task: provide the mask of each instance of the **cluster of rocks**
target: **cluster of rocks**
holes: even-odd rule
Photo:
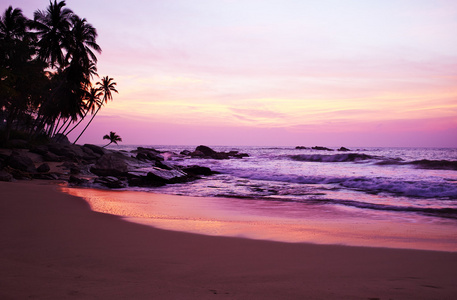
[[[67,181],[71,184],[85,186],[96,184],[110,188],[123,188],[128,186],[149,187],[155,187],[167,184],[181,183],[199,179],[202,175],[207,176],[217,173],[208,168],[195,165],[183,167],[170,164],[163,158],[179,154],[160,152],[151,148],[144,148],[140,147],[130,152],[109,150],[92,144],[78,145],[72,145],[68,143],[52,143],[29,148],[12,150],[10,154],[0,154],[0,180],[5,181],[29,179],[40,179],[63,180]],[[217,152],[207,146],[199,146],[192,152],[180,155],[195,157],[220,159],[239,158],[249,156],[245,154],[236,152]]]
[[[188,150],[185,150],[180,153],[182,155],[189,156],[193,158],[220,159],[241,158],[250,156],[246,153],[240,153],[237,151],[222,152],[218,152],[206,146],[202,145],[200,145],[192,152]]]
[[[321,146],[308,147],[302,146],[298,146],[294,148],[297,149],[308,149],[324,151],[335,151],[334,149],[329,148]],[[345,147],[340,147],[337,151],[351,151],[351,150]]]

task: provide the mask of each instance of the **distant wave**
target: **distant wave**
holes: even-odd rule
[[[237,176],[250,179],[305,184],[334,184],[343,188],[347,188],[372,194],[385,193],[393,194],[398,196],[422,198],[438,198],[457,199],[457,185],[452,182],[404,181],[391,178],[377,177],[373,178],[367,177],[336,177],[314,176],[299,176],[287,174],[283,174],[265,173],[261,174],[251,170],[242,172],[237,171]]]
[[[412,161],[410,162],[405,162],[400,160],[386,159],[388,160],[383,160],[376,163],[378,165],[412,165],[418,168],[423,169],[447,170],[457,170],[457,161],[443,160],[429,160],[425,159]]]
[[[356,162],[374,160],[376,165],[411,165],[417,168],[425,169],[448,170],[457,170],[457,161],[447,160],[429,160],[425,159],[412,161],[408,162],[403,160],[400,158],[388,158],[379,156],[375,156],[361,153],[345,153],[343,154],[326,155],[324,154],[309,154],[293,155],[287,156],[291,159],[296,161],[311,162]]]
[[[376,157],[370,155],[357,153],[345,153],[343,154],[326,155],[320,154],[312,154],[294,155],[288,156],[293,160],[299,161],[316,162],[354,162],[372,159]]]
[[[425,160],[419,160],[411,162],[408,163],[424,169],[432,169],[451,170],[457,170],[457,161],[441,160],[429,160],[423,159]]]

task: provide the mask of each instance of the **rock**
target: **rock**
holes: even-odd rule
[[[86,160],[97,159],[101,157],[102,155],[95,152],[90,148],[84,146],[80,146],[83,151],[86,155],[84,157]]]
[[[310,149],[312,149],[316,150],[329,151],[333,151],[335,150],[325,147],[319,146],[315,146]]]
[[[185,173],[193,175],[204,175],[208,176],[214,174],[212,170],[211,172],[211,169],[207,167],[198,166],[196,165],[191,165],[193,166],[188,166],[182,169]]]
[[[43,156],[44,161],[53,162],[60,162],[62,161],[62,157],[55,154],[51,152],[46,152]]]
[[[344,147],[340,147],[337,151],[352,151],[349,149]]]
[[[50,171],[50,166],[46,163],[44,163],[40,165],[37,169],[38,172],[41,173],[45,173]]]
[[[136,158],[140,160],[159,161],[164,161],[164,158],[162,157],[160,152],[152,148],[148,148],[138,147],[137,149],[132,151],[132,153],[137,153]]]
[[[177,169],[167,170],[154,167],[147,170],[131,171],[127,173],[129,179],[128,181],[130,186],[149,186],[153,187],[162,186],[166,184],[186,182],[194,178],[182,171]]]
[[[125,156],[119,153],[113,152],[114,153],[105,154],[97,160],[96,164],[90,169],[91,172],[99,176],[119,176],[129,171]]]
[[[200,145],[192,152],[190,154],[191,157],[209,158],[216,159],[228,159],[233,157],[236,158],[248,157],[249,155],[246,153],[238,153],[238,151],[222,152],[217,152],[210,148],[206,146]]]
[[[191,156],[191,154],[192,152],[188,150],[184,150],[179,153],[182,155],[187,156]]]
[[[9,182],[13,180],[13,176],[9,173],[4,170],[0,170],[0,181],[5,181]]]
[[[74,176],[75,175],[70,175],[68,182],[71,184],[78,185],[82,185],[88,183],[88,180]]]
[[[41,145],[37,146],[33,146],[30,150],[30,152],[38,154],[43,156],[47,154],[49,150],[47,146],[45,145]]]
[[[18,139],[12,139],[14,140],[10,140],[6,143],[6,147],[8,148],[17,149],[27,149],[29,146],[28,142],[26,140]]]
[[[57,134],[50,139],[55,143],[57,143],[63,145],[70,145],[70,142],[66,136],[62,134],[59,133]]]
[[[99,146],[94,145],[90,144],[84,144],[83,148],[87,148],[91,150],[93,152],[101,156],[105,154],[106,153],[105,149]]]
[[[120,188],[124,188],[126,187],[125,183],[118,179],[118,178],[111,176],[101,176],[103,177],[99,177],[94,180],[94,183],[97,183],[109,188],[113,188],[115,189]]]
[[[57,174],[53,173],[36,173],[38,174],[34,174],[33,177],[34,179],[51,180],[55,180],[59,179],[59,176]]]
[[[25,155],[15,151],[13,151],[13,152],[8,158],[6,162],[9,167],[25,172],[33,173],[36,172],[36,169],[32,159]]]
[[[310,148],[303,146],[297,146],[294,148],[298,150],[305,149],[310,149]]]
[[[203,153],[203,155],[207,156],[212,157],[217,154],[217,152],[210,148],[206,146],[202,145],[201,145],[197,147],[195,151],[199,151],[199,152]]]

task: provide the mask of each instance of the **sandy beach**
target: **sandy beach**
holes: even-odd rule
[[[23,299],[27,298],[50,299],[78,298],[85,299],[375,299],[454,299],[457,295],[457,252],[447,252],[336,246],[274,242],[225,237],[217,237],[157,229],[124,221],[118,217],[91,211],[89,206],[83,199],[59,192],[57,187],[46,182],[34,181],[26,182],[0,183],[0,266],[0,299]]]

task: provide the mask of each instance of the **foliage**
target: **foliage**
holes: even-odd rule
[[[117,144],[122,141],[122,138],[114,132],[112,131],[110,131],[110,133],[104,136],[103,135],[103,139],[106,139],[110,141],[107,145],[103,146],[105,147],[113,143]]]
[[[93,77],[97,75],[97,53],[101,53],[101,47],[96,43],[97,31],[85,18],[81,18],[66,6],[65,1],[51,0],[47,9],[35,11],[33,21],[24,16],[21,9],[9,6],[0,17],[0,131],[3,141],[9,140],[12,130],[26,131],[28,140],[41,135],[52,137],[58,133],[66,135],[77,127],[86,116],[92,115],[91,121],[103,104],[112,99],[112,91],[117,92],[113,79],[106,76],[94,87],[92,83]],[[103,84],[104,78],[110,78],[108,89]]]

